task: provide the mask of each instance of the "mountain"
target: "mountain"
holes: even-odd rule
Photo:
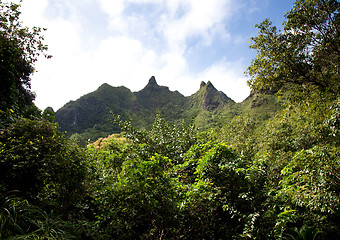
[[[129,116],[125,109],[132,109],[136,102],[136,97],[130,90],[125,87],[113,87],[107,84],[102,84],[96,91],[83,96],[76,101],[71,101],[61,108],[56,113],[56,120],[59,124],[61,130],[70,133],[83,132],[84,130],[92,128],[104,131],[117,131],[120,129],[114,128],[112,130],[112,126],[108,127],[107,124],[110,118],[110,111],[112,110],[120,114],[124,117]]]
[[[147,85],[140,91],[134,93],[136,97],[138,109],[132,109],[135,111],[132,112],[135,118],[132,119],[134,125],[142,128],[149,127],[153,123],[156,111],[160,110],[165,118],[171,121],[182,118],[181,114],[181,110],[185,109],[187,100],[184,96],[177,91],[170,91],[168,87],[158,85],[154,76],[152,76],[149,81]],[[120,114],[119,111],[115,113]]]
[[[218,126],[230,120],[235,116],[246,113],[254,116],[258,115],[264,118],[268,117],[279,108],[276,98],[273,94],[269,95],[252,93],[243,103],[236,103],[222,92],[217,90],[209,80],[207,83],[201,82],[199,90],[191,96],[186,97],[177,91],[170,91],[168,87],[158,85],[154,76],[149,79],[148,84],[141,90],[137,92],[133,92],[125,87],[113,87],[105,83],[95,91],[81,97],[75,101],[71,101],[65,105],[56,112],[56,120],[59,124],[60,130],[65,131],[68,136],[75,135],[84,139],[95,139],[120,131],[120,129],[109,121],[112,117],[110,111],[115,114],[119,114],[123,120],[130,120],[135,127],[141,129],[148,128],[152,125],[157,110],[159,110],[167,121],[176,123],[177,122],[194,120],[196,125],[201,129],[207,129],[214,126]]]
[[[206,85],[206,83],[202,81],[200,85],[200,89],[196,93],[189,97],[192,103],[198,107],[202,108],[204,110],[210,111],[218,109],[226,105],[227,104],[234,104],[235,102],[222,92],[217,90],[212,84],[209,80]]]

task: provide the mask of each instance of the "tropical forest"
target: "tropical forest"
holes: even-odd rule
[[[38,27],[28,28],[20,19],[20,4],[0,1],[0,239],[184,239],[278,239],[305,240],[340,239],[340,2],[336,0],[297,0],[286,14],[283,27],[275,26],[268,18],[257,24],[258,34],[250,39],[249,46],[256,54],[245,72],[251,92],[247,100],[237,103],[215,88],[212,81],[202,82],[198,91],[187,97],[158,84],[153,75],[143,90],[134,93],[125,87],[113,87],[105,83],[95,91],[68,103],[55,112],[51,108],[39,109],[34,103],[35,95],[31,88],[31,77],[35,70],[35,64],[41,56],[50,58],[43,34],[46,29]]]

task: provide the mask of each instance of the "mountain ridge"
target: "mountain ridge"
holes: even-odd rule
[[[221,91],[217,90],[209,80],[207,83],[201,81],[199,90],[190,96],[185,96],[177,91],[170,91],[168,87],[158,85],[156,78],[152,76],[145,87],[139,91],[133,92],[124,86],[114,87],[106,83],[102,84],[94,91],[84,95],[75,101],[71,101],[67,103],[55,113],[60,130],[65,131],[68,136],[75,134],[85,135],[94,140],[99,137],[103,137],[121,131],[118,127],[109,122],[112,117],[110,112],[120,115],[123,120],[131,120],[134,127],[141,129],[148,128],[152,125],[157,110],[159,110],[166,120],[173,123],[186,122],[193,120],[200,129],[207,129],[211,127],[220,125],[220,123],[231,120],[235,116],[242,114],[245,108],[251,109],[249,105],[254,96],[248,97],[247,103],[237,103]],[[266,100],[262,102],[266,105]]]

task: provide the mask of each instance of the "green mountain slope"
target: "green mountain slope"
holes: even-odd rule
[[[113,87],[107,84],[103,84],[95,91],[83,96],[77,100],[68,103],[56,112],[56,120],[59,124],[61,130],[66,132],[68,136],[76,134],[83,139],[88,139],[95,140],[99,137],[103,137],[121,130],[109,121],[111,117],[110,111],[121,116],[123,120],[131,120],[135,127],[140,129],[149,128],[154,121],[156,111],[159,110],[167,121],[176,123],[177,122],[194,120],[197,127],[204,130],[216,126],[220,126],[234,117],[241,114],[251,114],[255,116],[259,115],[264,119],[269,117],[280,108],[274,95],[258,94],[251,94],[243,103],[236,103],[222,92],[217,90],[210,81],[201,83],[200,88],[197,92],[187,98],[177,91],[170,91],[168,87],[158,85],[154,76],[149,79],[148,84],[141,90],[137,92],[132,92],[125,87]]]
[[[124,87],[113,87],[107,84],[102,84],[96,91],[83,96],[77,100],[68,103],[56,112],[56,120],[59,124],[61,130],[65,131],[69,134],[78,133],[83,133],[85,130],[90,129],[105,133],[109,133],[113,131],[118,131],[119,129],[112,125],[107,124],[111,116],[110,113],[111,110],[120,114],[126,118],[129,116],[129,111],[136,103],[136,96],[128,89]]]
[[[222,92],[217,90],[212,84],[209,80],[206,85],[206,83],[205,82],[201,82],[200,89],[195,93],[189,97],[190,100],[193,105],[207,111],[211,111],[219,109],[227,104],[232,104],[236,103]]]
[[[170,121],[175,121],[182,118],[181,113],[186,107],[187,98],[181,94],[177,91],[170,91],[168,87],[158,85],[154,77],[152,76],[149,81],[147,85],[140,91],[135,93],[138,108],[132,110],[133,117],[132,121],[134,125],[140,128],[145,128],[149,127],[153,123],[156,111],[160,110],[165,118]],[[120,114],[118,111],[116,114]]]
[[[265,120],[273,116],[277,111],[282,110],[282,105],[284,101],[284,97],[281,98],[283,99],[279,99],[274,93],[270,92],[265,93],[251,92],[250,94],[243,102],[239,103],[239,108],[242,112],[244,114],[248,114],[251,116],[260,120]]]
[[[237,105],[235,102],[222,92],[217,90],[209,80],[207,83],[201,82],[199,91],[188,97],[189,106],[185,115],[189,117],[194,117],[195,123],[199,128],[204,130],[217,125],[227,120],[226,116],[232,116],[231,111],[233,109],[237,109]]]

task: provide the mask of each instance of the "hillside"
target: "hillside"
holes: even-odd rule
[[[177,123],[183,121],[187,122],[193,119],[197,127],[204,130],[214,126],[221,126],[224,122],[229,121],[234,117],[241,114],[248,114],[259,115],[263,118],[267,118],[279,109],[277,100],[275,96],[266,94],[251,94],[243,103],[236,103],[222,92],[217,90],[209,80],[207,83],[201,82],[199,91],[190,96],[186,97],[177,91],[170,91],[168,87],[158,85],[154,75],[149,80],[147,85],[141,90],[137,92],[131,92],[127,87],[113,87],[105,83],[95,91],[81,97],[75,101],[71,101],[61,108],[56,113],[56,119],[61,130],[66,132],[68,137],[74,134],[80,134],[81,138],[94,140],[120,131],[119,127],[109,122],[111,115],[110,111],[121,116],[123,120],[131,120],[133,126],[140,129],[147,129],[152,125],[157,110],[159,110],[165,119],[170,122]]]
[[[57,119],[70,138],[58,130],[50,107],[42,111],[34,105],[34,94],[31,90],[31,75],[35,70],[34,64],[42,50],[46,50],[39,27],[29,28],[21,25],[19,4],[0,2],[0,78],[2,82],[0,96],[0,239],[128,240],[137,239],[191,240],[196,239],[235,239],[326,240],[340,239],[340,83],[339,79],[340,39],[340,2],[332,0],[297,0],[285,16],[283,27],[275,27],[268,18],[258,25],[258,36],[251,38],[251,48],[258,52],[246,72],[252,92],[242,103],[236,103],[215,88],[211,82],[201,82],[200,89],[192,96],[185,96],[164,86],[159,86],[153,76],[141,91],[133,92],[125,87],[113,87],[105,83],[95,91],[67,104],[57,112]],[[111,134],[92,143],[87,142],[116,131],[120,134]],[[110,109],[122,116],[110,116]],[[109,122],[110,119],[122,129]],[[110,64],[117,69],[115,62]],[[69,69],[58,68],[64,72]]]

